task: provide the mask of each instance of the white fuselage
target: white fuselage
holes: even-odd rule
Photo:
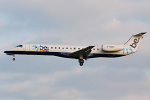
[[[63,57],[70,58],[74,58],[72,57],[68,57],[67,55],[74,52],[78,51],[85,48],[85,45],[84,47],[82,46],[67,46],[63,45],[65,46],[59,45],[50,45],[34,44],[22,44],[22,46],[21,44],[19,48],[19,46],[8,51],[5,52],[8,54],[20,54],[35,55],[53,55]],[[88,56],[88,58],[103,57],[118,57],[128,55],[132,53],[134,53],[132,49],[131,51],[131,48],[127,48],[125,45],[124,48],[122,50],[114,52],[108,51],[103,51],[101,47],[96,47],[92,48],[92,50],[91,52]],[[74,57],[77,59],[78,59],[78,57]]]

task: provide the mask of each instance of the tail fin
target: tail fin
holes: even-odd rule
[[[143,32],[132,36],[124,45],[128,47],[128,46],[132,48],[134,52],[136,52],[141,39],[143,38],[144,35],[145,37],[146,32]]]

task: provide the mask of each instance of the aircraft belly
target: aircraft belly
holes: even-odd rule
[[[17,54],[32,55],[52,55],[60,57],[69,58],[73,58],[78,59],[78,55],[77,57],[73,56],[69,56],[67,55],[71,53],[69,52],[45,52],[31,51],[5,51],[5,53],[9,54],[7,55],[12,54]],[[125,55],[122,54],[109,54],[95,53],[90,53],[88,56],[88,58],[105,57],[120,57]]]
[[[8,54],[8,55],[12,54],[11,55],[15,54],[19,54],[30,55],[52,55],[61,57],[70,58],[75,58],[73,57],[68,57],[67,55],[71,53],[67,52],[46,52],[32,51],[5,51],[4,53]]]
[[[117,57],[126,56],[122,54],[95,54],[97,53],[93,54],[95,53],[91,54],[87,57],[90,58],[103,57],[109,57],[110,58]]]

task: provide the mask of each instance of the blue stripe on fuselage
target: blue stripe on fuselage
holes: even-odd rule
[[[9,54],[13,54],[11,55],[15,54],[19,54],[30,55],[52,55],[62,57],[69,58],[73,58],[75,57],[70,57],[67,55],[71,53],[69,52],[44,52],[30,51],[6,51],[3,53]],[[92,53],[90,54],[89,54],[88,58],[104,57],[120,57],[125,55],[113,54],[100,54]],[[77,57],[76,59],[78,59]]]

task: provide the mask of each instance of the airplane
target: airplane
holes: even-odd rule
[[[74,46],[56,45],[52,45],[34,44],[23,44],[19,45],[14,48],[7,51],[3,51],[8,55],[12,55],[13,57],[13,61],[15,61],[15,56],[16,54],[27,55],[51,55],[60,57],[69,58],[78,59],[80,66],[83,66],[84,60],[84,59],[86,60],[90,58],[105,57],[113,58],[120,57],[135,53],[136,52],[141,39],[145,36],[147,32],[141,32],[141,33],[134,35],[123,45],[103,45],[100,47],[90,46],[86,47],[80,46]]]

